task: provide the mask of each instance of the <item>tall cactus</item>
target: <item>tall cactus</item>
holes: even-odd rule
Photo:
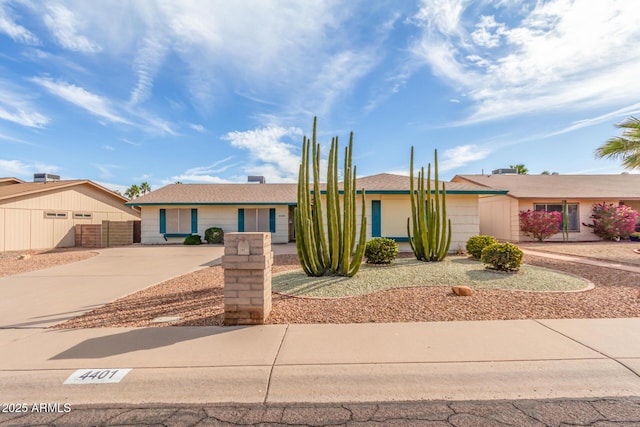
[[[339,275],[353,277],[358,271],[362,262],[366,241],[365,193],[362,189],[361,206],[361,222],[359,236],[356,246],[356,167],[352,165],[353,132],[351,133],[349,144],[345,149],[344,169],[343,202],[341,207],[338,183],[338,137],[332,138],[328,162],[326,193],[326,216],[327,226],[325,230],[320,181],[320,147],[316,140],[317,118],[314,118],[312,140],[303,136],[302,160],[299,168],[298,185],[298,205],[296,209],[295,220],[296,246],[300,264],[308,276]],[[310,149],[312,154],[311,163],[312,167],[311,176],[309,169],[309,153]],[[313,186],[310,185],[310,178],[313,178]]]
[[[566,242],[569,240],[568,219],[568,204],[566,200],[562,200],[562,213],[561,226],[563,241]]]
[[[412,217],[407,219],[407,233],[411,247],[417,259],[423,261],[440,261],[446,257],[451,243],[451,220],[446,218],[446,193],[445,184],[442,182],[442,192],[438,190],[439,186],[438,173],[437,149],[434,154],[434,164],[435,172],[434,180],[435,188],[433,196],[431,189],[431,163],[428,164],[425,189],[425,175],[423,166],[418,174],[418,187],[416,192],[414,185],[414,149],[412,146],[410,164],[410,192]]]

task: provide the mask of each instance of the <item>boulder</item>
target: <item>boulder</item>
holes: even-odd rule
[[[31,255],[27,254],[23,254],[19,255],[18,259],[21,260],[25,260],[31,258]]]
[[[461,296],[470,296],[475,292],[470,287],[466,286],[454,286],[453,285],[452,290],[456,295]]]

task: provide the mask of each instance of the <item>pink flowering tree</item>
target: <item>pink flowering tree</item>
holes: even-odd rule
[[[519,215],[520,221],[520,229],[525,235],[541,241],[561,231],[560,227],[562,216],[560,212],[534,211],[529,210],[525,211],[520,211]]]
[[[593,205],[591,218],[592,224],[582,224],[593,229],[593,233],[605,240],[616,240],[628,238],[630,234],[634,232],[639,213],[627,206],[602,203]]]

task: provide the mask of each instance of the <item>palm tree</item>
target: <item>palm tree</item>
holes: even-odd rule
[[[509,167],[513,169],[516,169],[518,175],[525,175],[528,173],[528,169],[526,168],[524,164],[516,164],[514,165],[510,165]]]
[[[146,193],[151,191],[151,188],[147,181],[141,183],[140,188],[142,195],[145,195]]]
[[[624,167],[628,169],[640,169],[640,120],[634,117],[629,117],[622,122],[614,126],[623,129],[622,136],[610,138],[607,142],[596,149],[595,154],[597,158],[620,158]]]
[[[128,188],[125,192],[124,194],[131,200],[132,200],[140,195],[140,187],[136,184],[134,184]]]

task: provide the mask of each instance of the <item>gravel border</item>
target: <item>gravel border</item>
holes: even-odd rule
[[[631,241],[597,241],[595,242],[521,242],[517,245],[523,249],[529,249],[543,252],[582,257],[632,265],[640,265],[640,243]]]
[[[329,298],[358,296],[395,288],[403,288],[423,286],[430,287],[439,286],[448,287],[460,285],[469,286],[473,289],[494,289],[499,290],[545,292],[584,291],[592,288],[593,284],[581,278],[541,267],[523,265],[518,273],[508,273],[489,270],[479,261],[459,256],[449,256],[443,261],[429,263],[407,258],[396,260],[392,265],[363,265],[353,278],[331,276],[309,277],[300,269],[272,275],[272,291],[281,294],[295,296]]]
[[[47,268],[79,261],[87,259],[99,255],[95,249],[79,248],[55,248],[53,249],[29,250],[19,251],[0,252],[0,277],[4,277]],[[22,254],[26,256],[21,259]]]
[[[457,297],[449,287],[426,287],[398,288],[355,297],[326,299],[290,297],[274,294],[272,311],[266,324],[314,323],[369,323],[536,319],[640,317],[640,274],[590,265],[579,265],[564,261],[526,255],[524,260],[527,264],[548,268],[582,277],[594,283],[595,287],[587,292],[563,292],[559,293],[491,290],[479,289],[470,297]],[[207,326],[222,326],[224,321],[223,290],[223,269],[218,265],[172,279],[133,294],[54,327],[59,328],[119,327]],[[272,273],[298,269],[297,255],[276,255]],[[180,316],[180,321],[152,324],[153,319],[161,316]]]

